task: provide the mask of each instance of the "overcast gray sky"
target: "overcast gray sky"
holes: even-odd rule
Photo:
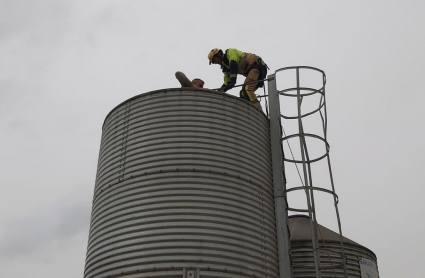
[[[121,102],[135,95],[162,88],[179,87],[173,73],[180,69],[191,78],[202,77],[209,88],[220,87],[223,78],[217,66],[208,66],[207,52],[215,47],[226,49],[232,47],[262,56],[273,72],[279,68],[297,65],[307,65],[320,68],[327,73],[328,136],[336,188],[340,198],[340,212],[345,236],[376,252],[381,278],[423,277],[422,265],[425,261],[425,233],[423,196],[425,192],[424,104],[425,100],[425,3],[421,1],[250,1],[175,1],[117,1],[0,0],[0,276],[11,278],[26,277],[61,278],[82,277],[83,272],[102,123],[108,112]],[[326,225],[328,216],[320,216]],[[229,94],[238,95],[236,89]]]

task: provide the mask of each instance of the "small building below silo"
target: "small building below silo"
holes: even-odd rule
[[[300,215],[290,216],[288,224],[290,232],[292,266],[293,268],[293,278],[299,278],[316,277],[314,266],[314,259],[311,250],[312,246],[310,222],[307,216]],[[321,269],[322,277],[344,277],[342,254],[339,234],[321,225],[317,225],[317,232],[319,241]],[[376,255],[369,249],[343,236],[344,252],[346,259],[347,278],[355,277],[378,278],[377,261]]]

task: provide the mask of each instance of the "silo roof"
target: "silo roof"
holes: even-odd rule
[[[365,258],[374,261],[377,265],[377,258],[373,251],[345,237],[342,238],[344,247],[340,249],[340,235],[337,233],[319,224],[317,226],[318,248],[321,252],[321,263],[330,263],[333,265],[330,255],[327,251],[333,251],[333,255],[341,254],[341,256],[345,254],[347,269],[350,272],[349,277],[360,277],[360,259]],[[308,217],[304,215],[295,215],[289,217],[288,224],[290,232],[291,250],[292,257],[295,263],[297,274],[293,277],[315,277],[313,272],[315,268],[310,268],[313,257],[312,253],[306,252],[307,251],[312,250],[313,244],[311,240],[311,236],[310,221]],[[330,273],[328,277],[334,277]]]
[[[290,233],[290,241],[311,241],[311,235],[310,222],[308,217],[303,215],[295,215],[289,217],[289,224],[288,222]],[[340,235],[337,233],[319,224],[317,226],[317,232],[318,238],[320,242],[340,242]],[[365,248],[365,247],[343,236],[343,243],[353,245],[360,247]]]

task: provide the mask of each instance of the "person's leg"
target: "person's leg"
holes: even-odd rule
[[[185,87],[193,87],[192,82],[188,79],[184,73],[178,71],[178,72],[175,73],[176,78],[177,78],[180,83],[183,89],[184,86]]]
[[[245,91],[245,94],[248,99],[255,107],[261,111],[263,111],[260,103],[257,98],[255,94],[255,92],[257,88],[257,83],[256,83],[252,81],[258,81],[260,74],[259,70],[256,68],[250,70],[246,78],[244,83],[246,83],[253,82],[253,83],[244,86],[243,91]]]

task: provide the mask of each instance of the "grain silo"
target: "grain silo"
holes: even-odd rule
[[[310,277],[316,277],[314,271],[314,261],[312,255],[308,250],[311,246],[311,235],[309,227],[309,220],[304,216],[299,216],[295,215],[289,218],[289,227],[291,236],[292,258],[293,278]],[[347,277],[355,277],[378,278],[376,269],[377,261],[376,255],[369,249],[343,236],[344,251],[347,271]],[[342,270],[342,257],[339,236],[340,235],[318,224],[317,229],[319,236],[319,242],[322,253],[321,259],[322,273],[322,277],[344,277],[344,273]],[[367,261],[370,269],[362,269],[362,264]],[[375,274],[376,276],[371,275],[367,276],[368,271]]]
[[[297,86],[279,91],[276,87],[276,73],[268,77],[270,112],[267,116],[243,99],[211,90],[188,88],[158,90],[139,95],[120,104],[108,114],[103,126],[95,188],[84,278],[140,278],[144,277],[181,278],[229,278],[268,277],[272,278],[345,277],[378,278],[376,258],[372,251],[342,236],[342,232],[336,233],[316,223],[314,206],[308,210],[296,209],[288,206],[287,193],[303,189],[314,204],[313,191],[320,190],[335,196],[335,207],[339,200],[334,190],[326,190],[307,183],[304,187],[286,188],[283,161],[301,162],[285,158],[282,151],[282,142],[287,138],[299,137],[303,150],[307,155],[302,164],[309,164],[321,159],[329,159],[329,147],[325,137],[305,133],[302,129],[302,118],[326,108],[324,97],[325,78],[323,73],[323,87],[319,89],[304,87],[299,82],[299,70],[303,68],[317,70],[309,67],[290,67],[297,70]],[[300,121],[300,133],[283,137],[280,117],[285,117],[279,110],[279,94],[298,98],[298,117],[287,117]],[[321,139],[326,145],[325,155],[309,161],[305,136]],[[304,114],[300,111],[302,99],[317,93],[322,95],[318,110]],[[307,213],[303,216],[289,216],[288,211]],[[290,91],[296,91],[297,95],[290,95]]]
[[[146,93],[125,101],[110,112],[104,122],[95,189],[85,273],[84,278],[117,277],[278,277],[278,271],[268,118],[246,101],[229,95],[202,89],[170,89]]]

